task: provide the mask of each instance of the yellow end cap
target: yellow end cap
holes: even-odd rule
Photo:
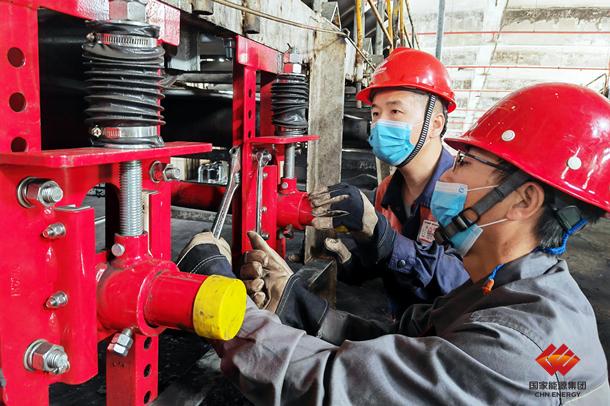
[[[224,340],[228,340],[234,337],[242,326],[246,308],[246,290],[242,280],[217,275],[213,275],[206,278],[198,290],[193,307],[193,324],[196,334],[205,338]]]

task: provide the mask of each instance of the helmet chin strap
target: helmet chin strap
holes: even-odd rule
[[[399,168],[404,166],[414,159],[423,146],[427,137],[428,132],[434,108],[436,101],[436,96],[430,93],[428,100],[424,119],[419,137],[414,149],[407,157],[404,161],[396,166]]]
[[[517,171],[510,174],[501,184],[497,186],[485,195],[472,206],[464,209],[458,215],[454,216],[446,226],[439,225],[435,232],[435,238],[437,242],[444,243],[450,240],[454,235],[467,229],[479,220],[481,215],[485,213],[528,180],[530,176],[521,171]],[[472,212],[476,216],[472,221],[465,215],[468,211]]]

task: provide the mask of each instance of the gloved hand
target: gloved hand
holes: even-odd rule
[[[388,258],[391,254],[396,233],[390,226],[386,218],[377,212],[366,196],[357,187],[343,183],[340,183],[317,192],[311,193],[309,197],[314,217],[312,224],[318,230],[331,229],[341,232],[350,231],[354,238],[359,244],[360,249],[365,250],[373,263],[377,263]]]
[[[371,239],[378,221],[378,216],[374,207],[363,193],[359,189],[354,186],[343,183],[340,183],[309,194],[309,199],[312,206],[312,213],[314,217],[312,224],[316,229],[334,229],[339,232],[353,232],[357,236],[363,237],[366,239]]]
[[[240,277],[244,282],[248,293],[259,308],[275,312],[285,287],[293,272],[283,258],[265,242],[263,238],[255,232],[251,231],[247,234],[254,250],[244,253],[244,262],[240,270]]]
[[[381,276],[376,271],[379,267],[371,266],[366,266],[360,254],[368,254],[356,246],[354,239],[344,238],[326,238],[324,242],[325,249],[337,260],[337,279],[351,285],[359,285],[368,280]],[[356,255],[352,254],[351,250],[358,250]]]
[[[231,249],[226,240],[214,238],[211,232],[203,232],[195,235],[181,252],[178,257],[177,264],[178,268],[183,272],[200,274],[205,275],[211,275],[215,274],[235,278],[231,265]]]
[[[253,231],[247,233],[254,250],[245,253],[244,262],[240,271],[240,276],[243,281],[250,296],[259,308],[275,312],[279,317],[283,324],[304,330],[309,334],[315,335],[328,309],[328,303],[323,299],[308,291],[306,285],[306,281],[302,279],[298,273],[294,274],[284,259],[265,242],[263,238]]]

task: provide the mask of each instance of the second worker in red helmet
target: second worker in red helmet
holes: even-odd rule
[[[433,301],[437,296],[446,294],[465,282],[468,278],[458,253],[451,252],[447,255],[441,246],[434,244],[434,233],[438,225],[429,208],[435,184],[442,174],[452,166],[453,158],[443,146],[441,140],[447,126],[447,114],[454,110],[456,105],[447,70],[437,58],[425,52],[408,48],[398,48],[373,73],[370,86],[358,93],[357,99],[371,106],[371,129],[369,141],[376,158],[396,168],[395,172],[383,180],[377,188],[373,204],[354,186],[342,183],[328,187],[310,196],[316,218],[313,224],[318,229],[332,229],[349,232],[355,241],[355,247],[351,239],[328,239],[325,244],[327,249],[336,252],[342,265],[339,274],[341,279],[349,283],[358,283],[367,279],[382,277],[390,300],[392,313],[399,316],[410,304]],[[394,252],[401,257],[392,267],[388,266]],[[391,229],[403,238],[391,238]]]

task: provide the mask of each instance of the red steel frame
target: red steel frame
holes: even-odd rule
[[[157,397],[158,334],[165,327],[190,328],[188,310],[196,290],[204,276],[180,274],[170,259],[170,183],[152,183],[146,174],[153,161],[169,162],[170,156],[200,153],[212,150],[209,143],[170,142],[163,148],[131,151],[90,148],[41,151],[37,9],[43,7],[84,19],[103,20],[108,18],[108,0],[0,0],[0,91],[0,209],[4,215],[0,216],[0,245],[3,255],[0,270],[0,363],[0,402],[11,406],[25,404],[48,404],[48,385],[58,382],[78,385],[97,375],[97,343],[126,327],[135,328],[134,343],[127,357],[106,353],[107,405],[132,405],[148,403]],[[273,154],[273,161],[265,168],[263,230],[269,233],[269,244],[283,253],[286,240],[278,240],[284,227],[302,228],[311,221],[311,209],[304,193],[297,190],[295,180],[280,177],[285,143],[314,141],[317,136],[304,136],[290,139],[275,137],[271,117],[271,84],[282,67],[282,53],[237,36],[234,66],[233,144],[242,146],[242,188],[233,203],[234,254],[240,254],[250,247],[245,232],[255,229],[256,209],[256,151],[263,147]],[[97,184],[106,183],[111,192],[119,192],[119,162],[141,160],[144,174],[143,187],[148,193],[147,232],[139,237],[114,237],[127,248],[124,257],[115,259],[106,251],[95,253],[94,209],[82,206],[86,193]],[[71,363],[70,371],[61,375],[27,371],[23,364],[23,356],[30,343],[41,338],[64,347]],[[65,196],[55,208],[23,208],[16,199],[17,185],[27,176],[55,180],[63,190]],[[176,45],[179,37],[179,11],[155,0],[148,4],[149,19],[161,25],[161,40]],[[54,310],[45,308],[46,298],[60,290],[68,293],[69,305]],[[54,240],[44,239],[41,234],[48,224],[63,222],[67,231],[65,237]],[[255,129],[257,72],[260,72],[260,130]],[[23,63],[16,64],[7,57],[10,52],[23,53]],[[221,196],[217,190],[200,197],[209,204]],[[9,103],[15,97],[25,103]]]
[[[241,178],[241,199],[235,199],[233,203],[233,249],[236,254],[242,253],[251,248],[246,232],[256,229],[256,201],[257,167],[255,156],[258,149],[265,149],[273,155],[272,161],[263,169],[267,175],[263,183],[263,197],[262,202],[266,210],[262,215],[262,231],[269,234],[268,242],[270,246],[285,255],[285,241],[282,237],[282,229],[287,226],[302,229],[311,222],[311,210],[305,193],[297,191],[296,181],[283,179],[280,172],[284,159],[284,144],[289,143],[314,141],[320,137],[311,135],[296,137],[280,137],[274,136],[275,129],[272,123],[271,96],[271,86],[276,77],[282,70],[282,53],[248,39],[237,36],[233,76],[233,146],[241,145],[242,149]],[[257,72],[260,76],[260,127],[256,130],[256,116]]]
[[[108,0],[0,0],[0,15],[4,16],[0,29],[0,208],[4,214],[0,218],[0,245],[2,254],[0,276],[0,405],[44,405],[48,403],[48,385],[57,382],[80,384],[97,375],[97,343],[123,328],[134,328],[134,345],[126,358],[111,353],[107,354],[107,405],[136,405],[148,403],[157,397],[158,334],[165,326],[191,329],[193,297],[205,276],[180,274],[171,260],[170,237],[170,186],[167,182],[155,183],[148,179],[147,172],[153,161],[169,162],[171,156],[211,151],[211,144],[176,142],[157,149],[125,151],[96,148],[41,151],[37,8],[42,7],[85,19],[108,19]],[[119,162],[141,160],[144,174],[143,186],[147,193],[148,232],[139,237],[114,237],[127,248],[122,258],[115,259],[106,251],[95,253],[94,209],[82,206],[86,193],[95,185],[103,183],[117,193],[119,186]],[[38,338],[64,347],[71,363],[70,371],[60,375],[25,370],[23,358],[27,347]],[[18,185],[26,177],[52,179],[63,189],[64,197],[57,206],[24,208],[18,203],[16,192]],[[179,37],[179,11],[154,0],[149,3],[148,17],[161,25],[161,39],[176,45]],[[45,309],[46,298],[59,290],[67,293],[69,300],[66,306],[55,309]],[[42,238],[41,233],[50,223],[64,223],[66,236],[53,240]]]

